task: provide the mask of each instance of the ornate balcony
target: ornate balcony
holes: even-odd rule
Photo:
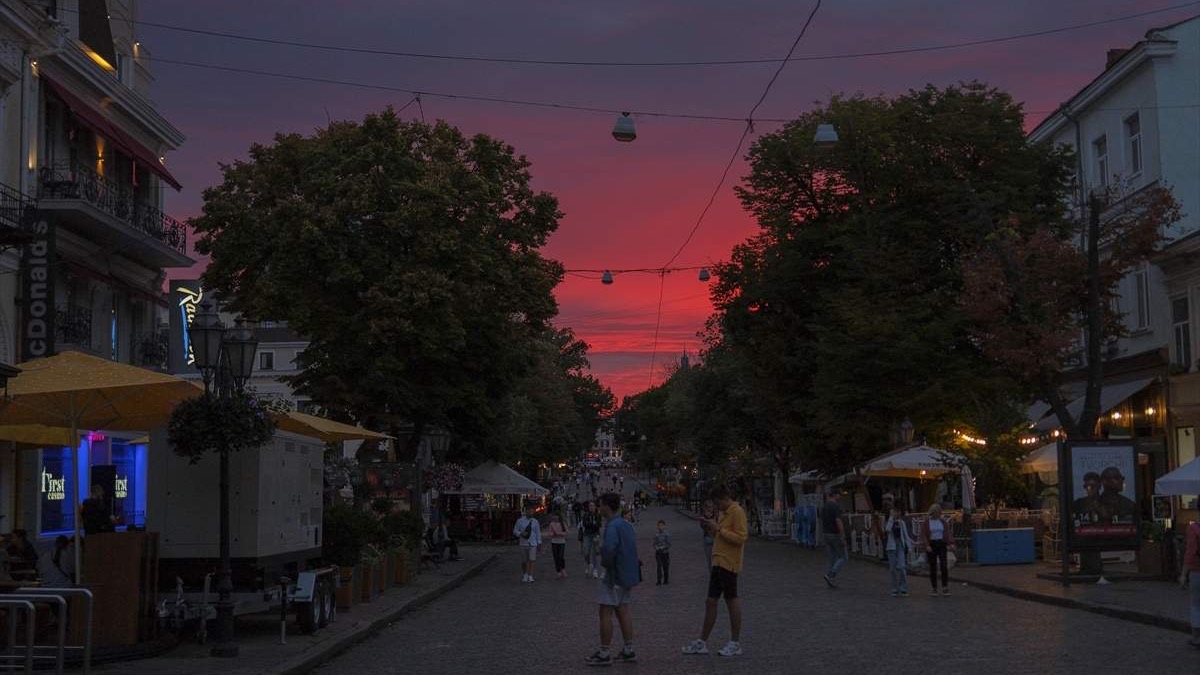
[[[157,266],[168,267],[191,265],[191,260],[187,256],[187,229],[185,225],[135,196],[131,187],[117,183],[83,166],[76,164],[41,168],[39,201],[44,209],[62,211],[68,225],[85,226],[100,218],[112,221],[113,231],[107,233],[94,231],[84,232],[84,236],[117,239],[126,244],[140,244],[145,261]],[[139,246],[122,246],[123,250],[137,255]],[[169,254],[165,255],[161,248],[169,249]]]
[[[59,343],[76,347],[86,351],[92,351],[92,308],[69,307],[57,310],[55,330],[57,339]]]

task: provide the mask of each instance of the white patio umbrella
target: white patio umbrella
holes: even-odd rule
[[[1156,493],[1166,495],[1191,495],[1200,494],[1200,458],[1197,458],[1164,475],[1155,481]]]

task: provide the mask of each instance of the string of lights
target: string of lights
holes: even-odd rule
[[[882,50],[795,56],[791,55],[784,58],[747,58],[669,61],[638,61],[529,58],[433,53],[376,48],[342,44],[317,43],[299,40],[192,27],[153,21],[131,20],[132,23],[143,27],[228,40],[323,51],[415,59],[487,63],[519,65],[619,68],[662,68],[738,66],[772,64],[784,64],[791,62],[844,60],[882,57],[974,47],[1053,35],[1138,19],[1192,7],[1200,4],[1198,0],[1110,18],[992,37],[930,45],[919,45]],[[76,10],[60,7],[58,12],[79,12]]]

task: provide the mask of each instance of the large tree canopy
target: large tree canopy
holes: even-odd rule
[[[1155,249],[1162,227],[1178,216],[1168,191],[1154,188],[1113,201],[1095,238],[1105,247],[1104,258],[1089,268],[1088,251],[1076,245],[1088,224],[1071,205],[1074,156],[1070,149],[1027,141],[1021,107],[1002,91],[971,83],[943,88],[928,87],[895,97],[838,97],[757,140],[749,154],[751,170],[739,192],[744,207],[758,220],[759,232],[734,249],[729,262],[718,266],[712,297],[716,310],[707,327],[704,377],[691,373],[687,382],[719,381],[703,398],[681,380],[626,403],[636,420],[651,419],[673,443],[680,433],[698,439],[708,420],[720,420],[729,437],[707,436],[727,458],[751,450],[781,468],[795,458],[803,468],[839,473],[891,448],[902,420],[910,417],[920,435],[935,443],[959,443],[1000,496],[1012,486],[1024,410],[1031,398],[1052,398],[1064,372],[1069,344],[1087,326],[1091,341],[1102,341],[1120,329],[1106,302],[1120,277]],[[673,420],[661,399],[681,396],[680,391],[692,392],[692,419]],[[814,144],[814,131],[823,123],[833,123],[840,138],[833,147]],[[954,431],[987,441],[987,453]]]
[[[557,307],[551,291],[561,278],[562,267],[539,252],[561,217],[554,197],[530,188],[529,163],[509,146],[485,135],[467,137],[451,125],[404,122],[391,109],[358,122],[335,122],[311,135],[281,134],[269,145],[253,145],[246,160],[222,167],[224,182],[206,191],[203,215],[194,220],[198,252],[212,256],[204,281],[236,310],[251,318],[283,320],[311,341],[297,362],[301,370],[292,385],[332,411],[379,426],[411,424],[419,431],[434,424],[451,428],[468,447],[488,447],[488,435],[514,411],[513,392],[535,369],[545,367],[545,345]]]

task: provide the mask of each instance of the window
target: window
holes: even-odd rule
[[[1136,113],[1126,119],[1124,123],[1126,132],[1129,155],[1129,165],[1131,173],[1135,175],[1141,173],[1143,164],[1142,151],[1142,138],[1140,128],[1140,115]]]
[[[1143,267],[1134,273],[1135,307],[1134,323],[1132,327],[1137,330],[1144,330],[1150,328],[1150,311],[1149,282],[1147,270]]]
[[[1096,185],[1101,188],[1106,188],[1108,185],[1109,167],[1108,163],[1107,142],[1106,136],[1102,135],[1093,142],[1093,148],[1095,159],[1096,180],[1095,181]]]
[[[260,353],[260,363],[259,368],[260,370],[269,371],[274,370],[274,352],[265,351]]]
[[[1190,371],[1191,366],[1190,343],[1190,322],[1188,297],[1184,296],[1172,300],[1172,316],[1174,352],[1173,357],[1173,363]]]

